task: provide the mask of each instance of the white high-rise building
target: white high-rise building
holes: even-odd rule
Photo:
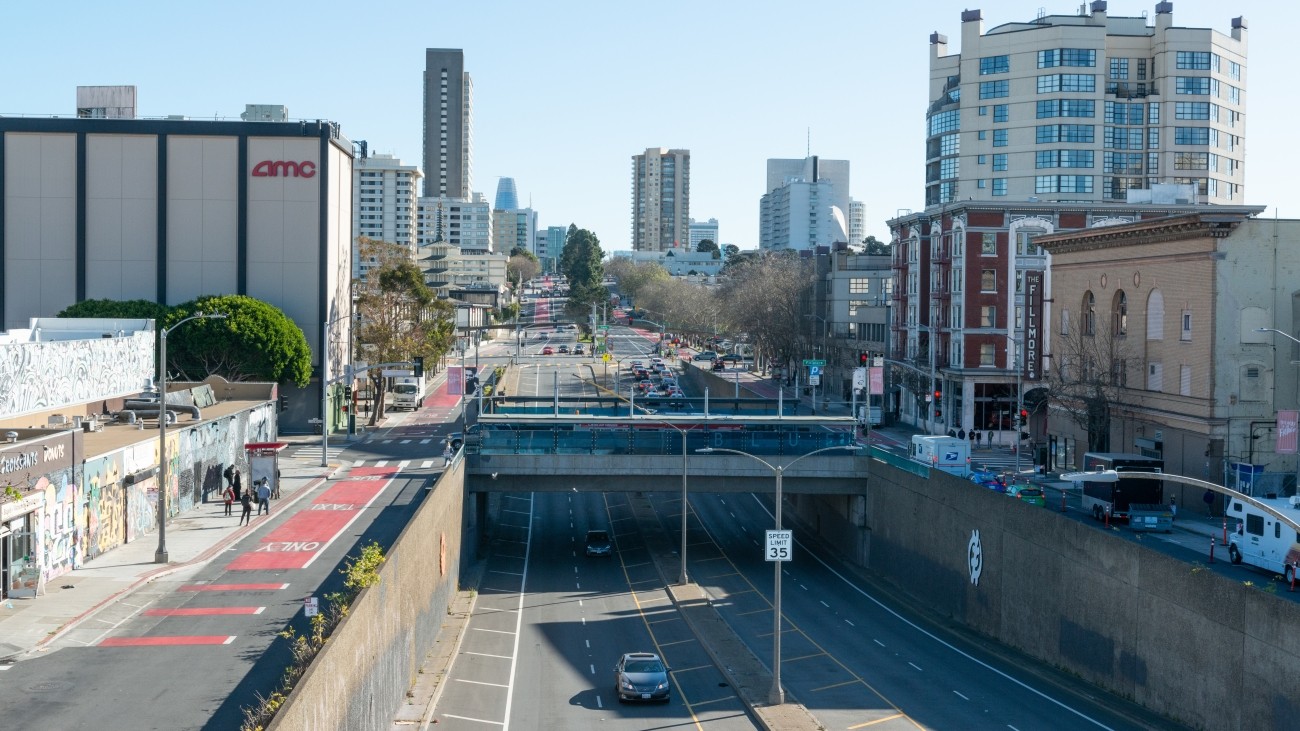
[[[420,246],[427,246],[439,241],[450,243],[466,254],[485,254],[491,250],[492,223],[491,205],[482,193],[474,193],[471,200],[443,197],[422,197],[418,199],[418,208],[416,220],[418,242]]]
[[[848,243],[856,245],[860,245],[866,237],[865,216],[865,206],[864,202],[850,199],[848,215],[849,225]]]
[[[632,249],[639,251],[663,251],[689,244],[689,198],[690,152],[684,149],[648,148],[644,153],[632,156]]]
[[[849,162],[845,160],[827,160],[812,156],[801,160],[768,159],[767,192],[760,200],[760,234],[759,245],[761,249],[811,249],[817,246],[848,241],[850,200],[849,193]]]
[[[418,167],[404,164],[392,155],[375,154],[369,157],[356,159],[354,163],[352,194],[353,220],[352,235],[354,250],[354,277],[364,278],[369,263],[362,261],[356,248],[361,237],[402,245],[414,254],[416,242],[416,211],[418,196],[418,182],[422,175]]]
[[[721,243],[718,238],[719,234],[719,225],[717,219],[712,218],[705,222],[698,222],[694,219],[690,219],[689,224],[689,247],[691,251],[695,251],[701,241],[711,240],[721,248]]]
[[[961,13],[961,53],[948,53],[948,38],[936,32],[930,36],[930,85],[927,108],[925,202],[926,207],[961,201],[1142,202],[1157,184],[1194,185],[1197,203],[1244,203],[1244,178],[1247,32],[1244,18],[1232,19],[1230,36],[1211,29],[1174,26],[1172,2],[1157,2],[1153,26],[1146,17],[1108,17],[1106,1],[1096,0],[1075,15],[1047,15],[1020,22],[1005,23],[985,31],[980,9]]]

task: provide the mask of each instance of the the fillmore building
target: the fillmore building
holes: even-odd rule
[[[260,122],[0,117],[0,328],[22,328],[34,317],[51,317],[69,305],[88,299],[142,299],[175,305],[201,295],[244,294],[278,306],[301,327],[313,352],[315,376],[307,389],[288,388],[290,410],[281,417],[286,430],[308,430],[308,419],[320,417],[322,344],[329,350],[324,366],[330,381],[342,374],[346,358],[351,263],[353,148],[332,122]],[[339,416],[333,404],[327,416],[331,424]]]

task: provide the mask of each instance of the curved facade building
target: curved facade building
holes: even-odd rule
[[[515,210],[519,208],[515,182],[513,178],[509,177],[503,177],[499,179],[497,189],[494,206],[494,210]]]

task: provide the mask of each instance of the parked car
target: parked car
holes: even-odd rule
[[[620,703],[632,700],[670,702],[670,688],[668,676],[669,669],[655,653],[627,653],[621,656],[614,669],[615,675],[615,691]]]
[[[586,556],[608,556],[612,555],[612,541],[607,530],[589,530],[587,533],[585,549]]]
[[[1010,497],[1016,498],[1033,505],[1042,506],[1046,506],[1046,499],[1043,490],[1036,486],[1023,485],[1019,486],[1013,486],[1007,489],[1006,494]]]
[[[694,356],[693,359],[696,362],[711,362],[717,358],[717,353],[713,351],[702,351]]]
[[[722,356],[721,360],[727,363],[736,364],[743,363],[743,357],[737,354],[728,354]]]
[[[560,345],[558,351],[561,354],[569,354],[570,350],[568,345]]]
[[[554,354],[554,349],[549,345],[542,348],[542,355],[550,355]]]

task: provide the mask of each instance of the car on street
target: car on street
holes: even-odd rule
[[[612,541],[607,530],[589,530],[586,537],[585,550],[586,556],[608,556],[612,555]]]
[[[554,354],[554,350],[550,345],[543,347],[542,351],[542,355],[550,355]]]
[[[670,702],[670,686],[668,676],[669,669],[655,653],[634,652],[622,655],[615,667],[615,690],[620,703],[632,700],[641,701],[657,701],[665,703]]]
[[[1009,497],[1013,497],[1032,505],[1041,506],[1046,506],[1046,499],[1043,491],[1040,487],[1028,485],[1021,485],[1019,486],[1013,486],[1007,489],[1006,493]]]
[[[720,358],[713,361],[711,367],[712,371],[722,371],[726,369],[726,362]]]
[[[568,345],[560,345],[558,351],[561,354],[567,354],[571,351]]]
[[[538,340],[542,340],[547,339],[548,335],[548,333],[543,331],[544,332],[538,332],[537,337]]]
[[[585,349],[583,344],[577,344],[574,348],[573,353],[576,355],[585,355]]]
[[[717,353],[713,351],[703,351],[697,354],[692,358],[696,362],[711,362],[717,358]]]
[[[729,354],[721,356],[721,360],[730,364],[738,364],[743,363],[743,357],[737,354]]]

